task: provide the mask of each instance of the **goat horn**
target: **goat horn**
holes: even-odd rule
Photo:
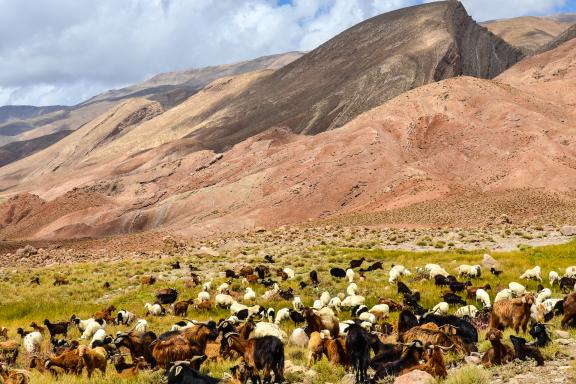
[[[450,350],[454,348],[455,344],[452,344],[450,347],[438,346],[440,349],[445,350]]]
[[[240,336],[239,333],[235,332],[229,332],[225,334],[224,337],[225,338],[227,338],[231,336]]]

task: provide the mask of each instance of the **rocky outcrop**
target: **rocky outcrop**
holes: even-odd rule
[[[575,24],[553,40],[541,48],[537,53],[541,53],[546,52],[552,50],[569,41],[576,38],[576,24]]]

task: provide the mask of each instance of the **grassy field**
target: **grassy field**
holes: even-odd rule
[[[143,317],[145,302],[153,302],[155,289],[166,287],[176,288],[180,294],[179,299],[195,298],[201,287],[186,288],[190,280],[188,268],[173,271],[169,263],[179,259],[183,266],[190,263],[203,270],[199,274],[207,280],[211,279],[213,289],[226,280],[217,272],[233,265],[264,262],[252,249],[244,249],[232,258],[229,254],[214,257],[180,254],[135,261],[129,260],[113,263],[96,262],[52,266],[36,269],[29,266],[0,270],[0,325],[9,328],[11,338],[18,338],[15,333],[17,327],[27,328],[32,320],[40,323],[46,318],[55,321],[69,319],[73,313],[84,319],[109,304],[113,304],[119,309],[127,309]],[[440,264],[451,273],[462,263],[479,264],[484,252],[445,251],[416,253],[401,251],[385,251],[378,249],[350,249],[325,246],[309,248],[296,253],[275,257],[277,266],[290,266],[298,273],[295,279],[281,284],[282,288],[293,287],[307,306],[325,289],[333,295],[346,290],[347,282],[329,277],[328,270],[335,266],[346,267],[351,259],[366,257],[369,263],[382,260],[386,269],[368,273],[365,281],[357,281],[360,294],[366,297],[366,305],[371,306],[382,296],[400,300],[394,287],[389,286],[387,273],[392,264],[403,264],[414,272],[416,267],[432,262]],[[491,253],[499,262],[504,273],[498,278],[485,271],[478,285],[488,282],[494,289],[500,283],[506,285],[511,281],[519,281],[519,276],[525,269],[538,265],[542,266],[545,286],[549,286],[546,276],[551,269],[561,274],[568,265],[576,265],[576,241],[566,244],[537,248],[521,247],[515,252]],[[441,290],[435,287],[432,282],[404,279],[409,286],[422,292],[422,306],[429,308],[440,301]],[[343,370],[334,368],[324,361],[313,367],[317,373],[314,382],[335,382],[344,374]],[[150,328],[157,333],[168,330],[172,324],[181,319],[168,315],[160,318],[148,317]],[[33,383],[85,383],[87,379],[70,376],[56,380],[33,373]],[[298,282],[308,280],[308,271],[317,269],[321,281],[318,292],[311,288],[299,289]],[[288,345],[285,358],[298,365],[305,365],[305,350]],[[229,315],[225,309],[201,314],[190,310],[187,318],[201,320],[211,319],[216,320]],[[206,364],[203,370],[219,378],[234,362],[219,364]],[[107,375],[89,381],[95,383],[118,383],[113,367],[109,366]],[[141,286],[137,277],[152,274],[160,279],[154,286]],[[159,380],[159,373],[144,374],[132,383],[153,383]],[[256,303],[278,309],[291,304],[281,300],[266,302],[259,298]],[[69,285],[55,287],[51,284],[58,275],[71,281]],[[287,321],[282,327],[289,335],[295,326]],[[41,286],[30,285],[32,276],[40,276]],[[303,376],[287,375],[291,382],[303,381]],[[111,334],[126,328],[110,326],[106,329]],[[528,289],[535,290],[536,282],[523,282]],[[266,290],[258,285],[255,289],[259,297]],[[339,317],[343,320],[350,318],[349,313],[343,311]],[[552,356],[558,351],[551,347],[545,354]],[[109,290],[102,288],[106,280],[112,285]],[[480,350],[487,349],[488,343],[482,340]],[[78,339],[80,335],[75,329],[70,336]],[[239,280],[232,287],[241,291]],[[24,357],[19,357],[19,365],[25,365]],[[554,297],[562,296],[556,287]],[[395,314],[391,314],[390,321],[395,322]],[[46,339],[45,352],[49,347]]]

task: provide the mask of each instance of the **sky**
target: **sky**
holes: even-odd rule
[[[435,0],[40,0],[0,0],[0,105],[74,105],[100,92],[138,82],[158,73],[233,62],[281,52],[311,50],[340,32],[372,16],[399,8]],[[576,12],[576,0],[462,0],[469,13],[478,21],[529,15],[540,15],[564,12]]]

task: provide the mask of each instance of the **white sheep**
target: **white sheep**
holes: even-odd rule
[[[228,283],[227,282],[223,282],[217,289],[217,293],[226,293],[228,292],[230,287]]]
[[[396,280],[402,276],[407,276],[411,275],[411,272],[403,266],[401,265],[394,265],[389,272],[389,283],[391,284],[396,282]]]
[[[449,311],[449,304],[446,302],[440,302],[434,306],[432,310],[432,313],[442,315],[447,315]]]
[[[565,269],[565,277],[569,277],[576,278],[576,266],[570,266]]]
[[[374,324],[368,321],[364,321],[360,323],[360,326],[366,330],[368,332],[372,332],[372,327],[373,329]]]
[[[353,296],[348,296],[342,301],[341,306],[347,308],[355,307],[356,306],[363,305],[365,301],[364,297],[359,295],[355,295]]]
[[[541,270],[540,266],[536,266],[532,268],[525,271],[520,277],[520,279],[531,280],[533,279],[538,281],[542,281],[541,274]]]
[[[258,322],[253,332],[253,338],[257,338],[267,336],[274,336],[278,338],[283,342],[284,342],[288,335],[282,330],[280,328],[277,324],[273,323],[263,322]]]
[[[314,301],[312,307],[314,309],[321,309],[323,306],[321,300],[318,299]]]
[[[327,307],[323,307],[323,308],[316,310],[314,310],[315,313],[320,316],[333,317],[335,316],[335,314],[333,310],[331,308]]]
[[[190,328],[196,325],[194,322],[190,321],[180,321],[172,326],[170,330],[173,331],[178,331],[180,332]]]
[[[282,309],[278,310],[276,315],[274,323],[278,325],[283,321],[288,320],[290,319],[289,310],[288,308],[280,308]]]
[[[550,298],[545,300],[541,303],[539,305],[542,309],[541,308],[542,314],[542,318],[547,314],[553,311],[557,303],[563,300],[564,299],[559,298],[555,298],[555,299]],[[544,319],[537,319],[537,321],[541,321]]]
[[[91,348],[93,344],[96,340],[97,341],[103,342],[107,335],[106,336],[106,331],[103,329],[98,329],[94,334],[90,343]]]
[[[85,320],[82,320],[78,318],[75,318],[73,321],[77,328],[80,332],[83,332],[89,324],[95,321],[94,318],[89,318]]]
[[[287,275],[289,280],[294,279],[295,275],[295,274],[294,270],[288,267],[287,267],[283,269],[283,272]]]
[[[552,293],[550,289],[549,288],[545,288],[538,292],[538,293],[536,297],[535,302],[536,305],[541,303],[546,300],[551,298],[552,297]]]
[[[217,294],[215,297],[215,304],[222,308],[229,308],[235,301],[233,297],[227,294]]]
[[[140,333],[144,333],[148,331],[148,324],[147,320],[143,319],[139,319],[135,324],[133,330]]]
[[[203,291],[207,291],[206,292],[210,291],[212,282],[211,280],[203,284]]]
[[[428,264],[423,268],[428,272],[429,278],[433,279],[435,276],[440,275],[446,277],[450,274],[447,271],[437,264]]]
[[[464,276],[472,278],[481,276],[481,266],[479,265],[470,265],[464,264],[459,266],[456,270],[459,276]]]
[[[296,328],[292,333],[289,339],[289,344],[297,346],[302,348],[307,347],[307,346],[309,342],[309,338],[303,328]]]
[[[302,301],[300,297],[299,296],[295,296],[292,301],[292,305],[294,310],[300,310],[305,307],[304,306]]]
[[[354,279],[354,274],[355,274],[353,270],[351,269],[347,269],[346,272],[346,278],[347,278],[349,283],[352,283]]]
[[[320,297],[320,301],[322,306],[327,306],[329,303],[331,299],[331,295],[326,291],[322,292],[322,293]]]
[[[511,299],[513,296],[512,290],[507,288],[505,288],[498,292],[495,297],[494,302],[496,302],[507,299]]]
[[[248,306],[238,303],[235,300],[229,308],[231,314],[236,314],[242,310],[247,309],[248,309]]]
[[[486,290],[479,288],[476,292],[476,301],[480,301],[482,304],[483,308],[490,308],[491,306],[490,296]]]
[[[244,301],[248,301],[255,300],[256,298],[256,293],[249,287],[247,287],[244,296]]]
[[[135,314],[129,311],[125,310],[120,310],[117,314],[115,323],[117,324],[129,325],[134,322],[136,318]]]
[[[332,297],[328,305],[328,307],[332,308],[339,312],[341,307],[341,301],[339,297]]]
[[[153,316],[161,316],[165,314],[165,310],[164,309],[160,304],[156,303],[152,304],[149,303],[145,303],[144,308],[146,309],[147,313]]]
[[[80,339],[87,340],[91,338],[92,338],[95,333],[100,329],[105,329],[106,325],[106,323],[103,319],[98,321],[94,320],[87,325]]]
[[[377,319],[375,315],[369,312],[362,312],[358,317],[358,319],[364,322],[370,322],[371,324],[375,324]]]
[[[478,312],[478,309],[473,305],[467,305],[465,306],[459,307],[455,313],[455,315],[462,318],[463,317],[467,316],[471,318],[475,318]]]
[[[525,294],[526,292],[526,288],[522,285],[516,282],[510,282],[509,285],[509,289],[511,290],[513,297],[519,297]]]
[[[346,292],[348,296],[352,296],[357,294],[358,287],[357,287],[356,283],[350,283],[347,288],[346,291]]]
[[[552,286],[558,283],[559,283],[560,279],[558,272],[554,271],[550,271],[548,276],[549,278],[550,285]]]
[[[262,296],[263,299],[266,300],[270,300],[275,297],[278,293],[280,289],[280,288],[277,283],[274,283],[273,287],[265,292]]]
[[[27,354],[32,354],[40,352],[41,344],[42,346],[43,337],[41,333],[37,331],[35,331],[26,335],[23,340],[24,349]]]
[[[385,318],[389,316],[389,311],[390,313],[389,306],[386,304],[376,304],[368,311],[371,313],[375,315],[376,317],[381,318]]]
[[[210,294],[206,291],[202,291],[198,293],[197,299],[198,303],[202,303],[202,302],[210,300]]]

